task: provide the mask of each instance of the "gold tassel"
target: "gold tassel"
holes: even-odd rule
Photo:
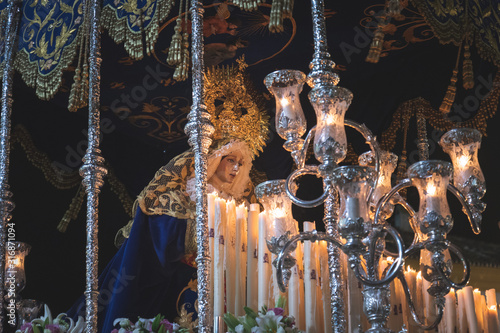
[[[86,60],[83,65],[83,69],[81,81],[80,85],[79,98],[82,104],[79,108],[84,107],[88,105],[88,101],[89,95],[88,93],[89,89],[89,79],[88,64]]]
[[[289,18],[293,17],[292,16],[294,4],[294,0],[284,0],[283,7],[283,11],[284,17]]]
[[[454,69],[450,84],[448,87],[447,91],[441,105],[439,109],[443,114],[448,114],[450,111],[455,99],[456,91],[456,86],[458,71],[457,69]]]
[[[190,61],[189,52],[189,46],[188,37],[189,37],[187,32],[186,31],[183,35],[181,49],[182,54],[182,58],[180,64],[177,66],[173,76],[174,80],[179,81],[184,81],[188,78],[189,66],[189,59]]]
[[[74,81],[72,85],[70,90],[70,94],[68,102],[68,110],[71,112],[75,112],[81,107],[80,104],[81,100],[76,97],[80,94],[81,84],[80,68],[77,67],[75,70]]]
[[[279,33],[284,31],[283,22],[284,0],[273,0],[271,8],[270,17],[269,27],[269,31],[273,33]]]
[[[385,34],[382,30],[382,29],[379,24],[374,35],[374,37],[372,43],[371,43],[369,52],[365,60],[366,62],[373,63],[378,63],[383,47],[383,42]]]
[[[400,0],[388,0],[386,7],[386,13],[390,16],[397,20],[401,20],[403,17],[403,15],[401,15],[401,7]]]
[[[464,46],[464,50],[463,71],[463,87],[466,89],[471,89],[474,87],[473,72],[473,68],[472,61],[470,58],[470,51],[469,49],[470,47],[468,43]]]
[[[167,63],[172,66],[176,66],[180,64],[181,62],[181,41],[182,21],[181,16],[179,16],[176,21],[176,25],[174,28],[175,33],[174,34],[169,48],[167,60]]]

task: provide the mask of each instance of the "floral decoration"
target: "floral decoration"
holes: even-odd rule
[[[21,328],[16,331],[16,333],[82,333],[85,327],[85,323],[83,317],[79,316],[76,323],[64,313],[59,314],[56,318],[53,319],[51,312],[48,306],[44,304],[44,315],[39,318],[35,319],[30,322],[24,323]]]

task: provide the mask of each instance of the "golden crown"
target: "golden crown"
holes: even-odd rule
[[[238,139],[247,143],[254,157],[262,150],[268,137],[269,117],[265,109],[263,97],[255,92],[252,88],[252,83],[245,73],[245,69],[249,66],[244,62],[244,58],[237,59],[237,65],[215,67],[211,67],[206,70],[205,77],[205,101],[207,110],[211,116],[211,120],[215,128],[215,131],[212,137],[217,148],[226,143],[232,140]]]

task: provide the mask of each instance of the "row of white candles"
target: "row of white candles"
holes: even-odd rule
[[[271,264],[275,257],[268,249],[265,236],[269,234],[268,228],[281,227],[271,220],[267,211],[260,212],[259,204],[251,204],[249,213],[244,205],[236,206],[233,200],[227,201],[212,194],[208,194],[208,205],[209,243],[212,258],[211,265],[212,286],[211,300],[214,311],[214,317],[222,316],[226,311],[239,316],[244,315],[244,305],[258,311],[264,304],[269,308],[274,307],[280,295],[286,299],[286,313],[294,317],[298,328],[311,333],[331,331],[330,312],[330,297],[328,281],[328,269],[326,242],[322,242],[298,244],[295,254],[298,263],[292,270],[287,292],[283,294],[279,290],[276,278],[276,268]],[[304,222],[304,230],[315,230],[315,223]]]
[[[244,305],[256,310],[265,305],[272,308],[280,295],[286,298],[288,315],[294,316],[297,327],[309,333],[331,331],[329,277],[327,247],[326,242],[309,242],[299,243],[294,253],[298,263],[292,270],[287,292],[283,294],[279,291],[276,278],[276,268],[271,264],[276,256],[268,251],[265,236],[273,233],[266,229],[279,227],[266,211],[260,212],[259,204],[251,204],[249,213],[244,205],[236,206],[234,200],[227,201],[212,194],[208,194],[208,219],[210,234],[209,240],[212,259],[211,263],[212,289],[211,297],[215,317],[222,316],[226,311],[239,316],[244,315]],[[500,333],[496,295],[494,288],[486,291],[485,295],[469,286],[457,291],[452,290],[446,297],[445,313],[437,331],[441,332]],[[360,329],[368,329],[368,322],[363,314],[362,287],[344,261],[345,294],[346,316],[349,332],[356,332]],[[409,333],[424,332],[412,319],[400,280],[396,279],[390,284],[391,296],[391,312],[388,323],[390,329],[398,332],[404,324]],[[421,277],[421,273],[408,267],[405,273],[415,307],[420,315],[429,325],[436,317],[436,312],[432,297],[427,293],[430,283]],[[315,229],[315,222],[304,222],[304,231],[311,231]],[[382,261],[381,266],[382,270],[391,259],[387,258]]]

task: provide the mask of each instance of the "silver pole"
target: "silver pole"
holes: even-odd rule
[[[17,32],[20,10],[20,1],[14,0],[8,0],[7,9],[7,19],[5,33],[4,64],[2,76],[1,115],[0,142],[0,212],[1,216],[0,235],[0,332],[4,332],[4,307],[3,303],[4,297],[4,285],[5,277],[4,273],[7,235],[7,224],[12,217],[11,213],[14,208],[14,204],[11,200],[12,194],[9,190],[8,180],[9,168],[10,150],[11,118],[13,98],[12,97],[12,82],[14,71],[13,65],[14,55],[14,51],[17,39]]]
[[[195,158],[196,196],[197,252],[196,260],[197,264],[198,306],[199,333],[213,332],[213,311],[210,301],[210,260],[208,232],[206,187],[207,179],[207,158],[208,150],[212,142],[211,136],[215,129],[210,121],[210,117],[204,104],[204,67],[203,34],[203,18],[204,10],[199,0],[191,0],[192,39],[192,98],[193,102],[185,132],[189,137],[188,143],[193,147]]]
[[[86,313],[86,333],[97,333],[97,314],[98,286],[98,215],[99,194],[100,190],[104,182],[103,179],[107,173],[99,147],[100,141],[100,115],[99,111],[100,101],[100,69],[101,65],[100,44],[100,33],[99,31],[101,4],[99,0],[89,0],[89,15],[90,29],[89,33],[90,37],[89,78],[89,101],[88,138],[88,147],[80,171],[87,194],[87,218],[86,231],[87,235],[86,254],[86,286],[85,291]]]
[[[313,26],[314,48],[313,60],[311,62],[311,71],[308,76],[307,83],[314,89],[320,90],[324,88],[329,88],[336,85],[339,81],[338,75],[332,71],[335,65],[331,58],[328,49],[326,34],[326,27],[324,13],[324,0],[311,0],[311,7]],[[338,333],[346,333],[344,299],[344,283],[342,277],[342,272],[340,250],[329,243],[328,246],[330,282],[331,310],[331,319],[333,332]],[[325,202],[324,222],[327,233],[338,238],[337,222],[338,218],[337,213],[339,208],[337,194],[335,190],[331,189]],[[325,189],[329,181],[325,178]]]
[[[346,327],[344,301],[344,293],[345,283],[342,276],[342,268],[341,253],[340,249],[329,242],[327,247],[328,251],[328,263],[330,276],[329,287],[330,285],[331,316],[331,320],[333,332],[340,333],[346,332]],[[338,203],[338,192],[334,189],[330,188],[330,192],[324,204],[324,221],[326,233],[338,239],[339,239],[338,229],[337,228],[339,204]]]

